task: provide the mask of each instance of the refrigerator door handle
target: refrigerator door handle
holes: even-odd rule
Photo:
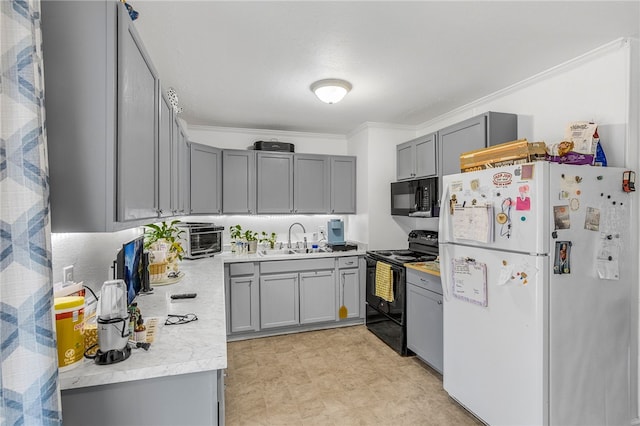
[[[451,217],[450,219],[451,214],[448,208],[442,208],[448,205],[448,200],[450,193],[450,189],[448,185],[446,188],[443,188],[443,192],[440,205],[441,205],[441,212],[439,220],[439,240],[445,242],[449,242],[449,237],[450,233],[448,232],[450,227]]]

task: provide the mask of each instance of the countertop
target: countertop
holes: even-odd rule
[[[404,264],[405,267],[430,274],[436,276],[440,277],[440,269],[439,262],[434,261],[425,262],[409,263]]]
[[[148,351],[141,349],[132,349],[131,356],[126,360],[112,365],[96,365],[93,360],[83,359],[78,366],[59,374],[60,386],[62,390],[190,373],[222,369],[227,368],[227,354],[224,279],[223,261],[220,257],[181,262],[181,269],[185,274],[184,278],[176,284],[154,287],[153,293],[139,295],[136,300],[144,318],[159,317],[155,339]],[[164,326],[166,314],[177,314],[195,313],[199,320],[187,324]],[[169,296],[173,293],[197,293],[197,297],[193,299],[171,300]]]
[[[96,365],[93,360],[84,359],[75,367],[59,374],[60,388],[64,390],[183,374],[227,368],[227,346],[224,280],[224,264],[229,263],[353,256],[365,255],[366,250],[360,250],[295,254],[234,254],[226,251],[211,258],[181,261],[180,270],[185,273],[184,278],[175,284],[155,286],[152,293],[139,295],[136,299],[143,318],[159,318],[155,338],[148,351],[133,348],[131,355],[127,360],[111,365]],[[195,313],[199,320],[185,324],[164,326],[167,314],[184,314]],[[198,293],[195,299],[172,300],[169,295],[178,293]]]
[[[279,253],[283,250],[272,251],[265,254],[256,253],[252,254],[237,254],[229,252],[225,252],[215,256],[222,259],[224,263],[255,262],[278,260],[293,260],[308,259],[332,257],[359,256],[363,256],[366,254],[366,250],[359,247],[357,250],[313,253],[287,254]]]

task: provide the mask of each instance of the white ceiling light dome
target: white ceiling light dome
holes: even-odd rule
[[[329,104],[333,104],[341,101],[348,92],[352,89],[352,85],[347,81],[339,79],[325,79],[314,82],[310,87],[310,88],[321,101]]]

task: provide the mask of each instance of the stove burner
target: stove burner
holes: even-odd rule
[[[416,257],[416,253],[412,251],[408,250],[397,250],[393,252],[394,255],[404,257],[411,256]]]
[[[390,251],[376,251],[375,253],[380,255],[383,256],[388,256],[392,255],[392,252]]]
[[[407,262],[416,261],[416,257],[410,256],[401,256],[397,255],[396,254],[395,259],[402,262]]]

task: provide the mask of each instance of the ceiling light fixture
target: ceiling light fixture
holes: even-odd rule
[[[341,101],[344,97],[352,88],[351,83],[340,79],[325,79],[314,82],[310,87],[310,88],[321,101],[329,104],[333,104]]]

